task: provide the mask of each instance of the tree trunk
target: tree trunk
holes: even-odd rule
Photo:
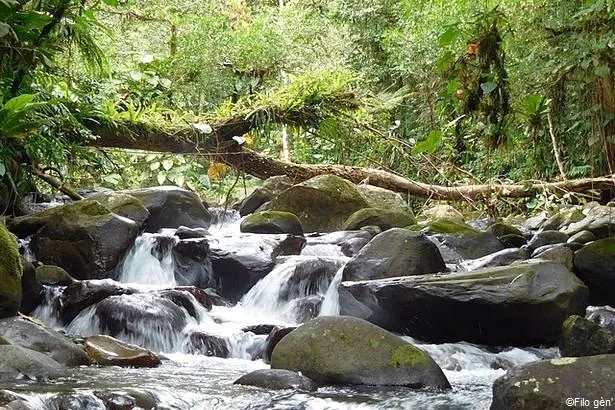
[[[553,183],[537,182],[526,184],[487,184],[456,186],[448,186],[432,185],[407,179],[401,176],[382,170],[350,166],[323,164],[298,164],[275,160],[248,149],[244,149],[231,138],[235,131],[250,126],[236,121],[228,122],[214,128],[214,137],[205,138],[193,129],[177,132],[170,134],[161,130],[146,130],[142,125],[132,130],[107,127],[98,125],[91,128],[100,138],[89,142],[92,146],[122,148],[177,153],[201,153],[206,152],[235,169],[263,179],[278,175],[287,175],[295,184],[318,175],[333,174],[357,183],[361,182],[418,197],[442,200],[476,200],[495,196],[516,198],[533,196],[542,192],[549,192],[560,196],[570,192],[582,193],[594,190],[611,189],[615,188],[615,176],[586,179],[562,181]]]

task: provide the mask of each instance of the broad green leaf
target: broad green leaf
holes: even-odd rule
[[[457,27],[449,27],[439,38],[439,45],[442,46],[447,46],[453,44],[457,39],[459,35],[459,31]]]
[[[119,6],[119,0],[103,0],[104,3],[110,6],[115,7]]]
[[[168,171],[169,170],[173,167],[173,160],[171,159],[166,159],[162,161],[162,165],[164,169]]]
[[[31,94],[22,94],[7,101],[2,108],[3,110],[10,111],[15,111],[22,110],[30,103],[34,100],[35,96]]]
[[[11,31],[11,29],[9,25],[5,23],[1,22],[0,23],[0,38],[7,36]]]
[[[178,175],[176,179],[175,177],[175,182],[178,186],[183,187],[185,182],[185,177],[182,175]]]
[[[492,82],[486,82],[481,84],[481,88],[483,91],[484,95],[487,95],[491,93],[498,87],[496,83]]]
[[[427,138],[419,142],[416,146],[412,148],[412,154],[414,155],[422,153],[427,153],[431,154],[435,152],[442,140],[443,135],[441,131],[433,130],[435,131],[431,131]]]
[[[150,164],[150,169],[153,171],[159,169],[160,165],[161,165],[159,161],[156,161]]]
[[[160,171],[157,176],[157,180],[159,184],[160,185],[164,184],[167,178],[166,172],[164,171]]]

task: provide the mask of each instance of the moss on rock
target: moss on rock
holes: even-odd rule
[[[415,222],[414,218],[410,213],[378,208],[365,208],[359,210],[348,217],[342,227],[342,230],[356,230],[366,226],[378,226],[382,231],[396,227],[402,227],[414,224]]]
[[[297,216],[290,212],[280,211],[263,211],[247,216],[241,223],[240,228],[241,232],[268,234],[282,234],[286,233],[296,235],[303,235],[303,228],[300,221]]]
[[[12,316],[16,314],[21,304],[22,296],[21,280],[22,270],[17,244],[14,238],[2,223],[0,223],[0,318]]]

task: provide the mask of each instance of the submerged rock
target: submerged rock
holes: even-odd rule
[[[0,337],[7,341],[12,345],[34,350],[42,353],[59,363],[68,366],[77,366],[91,363],[89,358],[82,348],[75,344],[69,337],[65,336],[37,321],[22,316],[0,319]]]
[[[493,386],[493,399],[490,410],[530,410],[582,408],[611,408],[613,404],[613,386],[615,382],[615,355],[600,355],[578,358],[561,358],[527,364],[514,368],[496,380]],[[600,399],[606,399],[611,401],[600,404]],[[594,405],[596,399],[598,403]]]
[[[615,353],[615,332],[608,329],[595,322],[576,315],[572,315],[564,322],[563,327],[562,338],[560,344],[560,351],[562,356],[577,357],[604,354]]]
[[[378,279],[390,277],[416,275],[446,271],[446,267],[438,249],[435,244],[422,234],[399,228],[393,228],[377,235],[352,258],[345,266],[343,272],[343,280],[357,280]]]
[[[588,290],[580,280],[563,265],[551,262],[533,260],[522,264],[485,269],[467,273],[453,273],[445,275],[428,275],[358,282],[344,282],[340,288],[340,299],[341,313],[357,316],[395,332],[405,334],[434,343],[462,341],[493,345],[521,345],[554,344],[560,339],[561,325],[568,316],[584,312],[587,302]]]
[[[449,389],[450,385],[443,372],[427,353],[402,339],[372,324],[360,319],[349,317],[334,317],[330,316],[315,319],[299,327],[284,337],[277,345],[273,351],[271,359],[271,368],[298,371],[317,382],[324,384],[356,384],[405,386],[415,388],[431,387],[441,389]]]
[[[109,336],[101,335],[87,337],[85,340],[85,349],[92,359],[98,364],[104,366],[137,367],[156,367],[161,364],[160,358],[151,351],[132,344],[126,343]]]
[[[615,237],[611,237],[604,239],[595,241],[583,247],[575,253],[574,262],[574,267],[576,272],[579,277],[588,287],[590,291],[590,303],[593,305],[606,305],[615,306]]]
[[[8,231],[2,222],[0,222],[0,318],[7,317],[15,315],[20,307],[22,300],[22,289],[21,285],[22,269],[17,243],[14,238]]]
[[[392,210],[377,208],[365,208],[357,211],[348,217],[342,226],[342,230],[354,230],[359,229],[365,226],[377,226],[383,231],[393,228],[398,227],[400,228],[414,224],[415,220],[410,212],[406,212],[392,211]]]
[[[351,214],[360,209],[370,207],[361,195],[354,184],[342,178],[332,175],[319,175],[283,191],[266,206],[267,210],[284,211],[290,212],[297,216],[301,222],[305,232],[328,232],[339,230],[345,221]]]
[[[188,341],[184,349],[187,353],[226,358],[229,356],[229,347],[227,341],[221,337],[201,332],[194,332],[189,336]]]
[[[38,260],[46,264],[56,265],[65,269],[74,277],[80,279],[100,279],[112,276],[114,270],[137,236],[139,228],[135,222],[112,213],[98,202],[91,200],[82,200],[36,214],[13,219],[10,228],[18,232],[32,234],[31,247]]]
[[[274,390],[288,389],[304,391],[313,391],[317,390],[318,386],[313,380],[296,372],[282,369],[259,369],[242,376],[233,383],[236,384],[247,385]]]
[[[234,301],[238,300],[253,286],[273,269],[278,256],[299,254],[305,243],[305,238],[293,235],[251,234],[243,234],[230,237],[222,237],[210,242],[211,256],[213,271],[213,276],[216,290],[224,297]]]
[[[146,227],[144,231],[154,233],[163,228],[176,228],[183,226],[190,228],[209,228],[211,221],[211,215],[200,199],[194,192],[179,188],[175,186],[163,186],[122,191],[122,193],[130,195],[137,198],[144,206],[149,211],[150,215],[146,222]]]
[[[61,364],[44,354],[39,352],[22,347],[10,345],[0,345],[0,380],[12,380],[24,377],[28,379],[34,380],[43,378],[59,376],[64,372],[64,368]]]
[[[289,234],[301,236],[303,235],[303,228],[299,219],[293,213],[280,211],[265,211],[261,212],[258,212],[247,217],[241,222],[240,228],[241,232],[267,234]]]

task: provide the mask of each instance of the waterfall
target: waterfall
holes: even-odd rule
[[[337,272],[325,294],[322,304],[319,316],[337,316],[340,314],[339,293],[339,286],[342,282],[343,272],[344,267],[341,267]]]
[[[172,287],[176,285],[174,274],[174,264],[172,256],[172,249],[179,239],[174,236],[162,233],[155,234],[149,233],[144,233],[137,238],[133,246],[126,257],[122,265],[119,276],[119,281],[125,283],[139,284],[153,286],[168,287]]]

